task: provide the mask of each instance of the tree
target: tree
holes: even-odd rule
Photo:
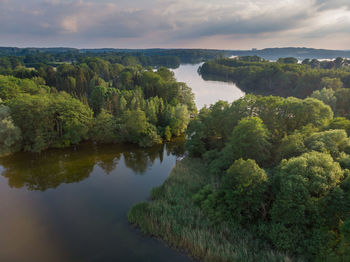
[[[147,147],[160,142],[160,138],[156,131],[156,129],[154,126],[147,122],[147,120],[145,112],[139,109],[135,110],[129,110],[125,111],[121,118],[119,120],[118,128],[119,136],[121,136],[122,141],[132,142],[138,144],[143,147]]]
[[[321,80],[320,87],[323,88],[331,89],[336,90],[340,88],[343,88],[343,81],[342,83],[341,79],[337,78],[323,77]]]
[[[274,177],[274,189],[275,199],[270,211],[271,223],[268,234],[275,246],[280,249],[285,250],[292,250],[300,254],[319,254],[327,242],[328,236],[327,230],[324,230],[324,221],[320,215],[322,212],[321,200],[340,183],[344,177],[344,173],[337,162],[334,162],[332,158],[329,154],[316,152],[310,152],[297,157],[282,161]]]
[[[277,63],[294,64],[297,64],[298,62],[298,60],[296,58],[292,57],[287,57],[285,58],[279,58],[277,61]]]
[[[270,138],[270,133],[263,123],[261,119],[257,117],[249,117],[247,118],[243,118],[233,130],[232,134],[229,140],[228,146],[234,159],[240,159],[238,158],[249,159],[253,159],[259,163],[262,163],[268,160],[270,156],[270,152],[271,144],[269,140]]]
[[[94,88],[93,86],[91,93],[89,97],[89,104],[95,115],[98,115],[101,111],[106,99],[107,88],[103,86],[95,86]]]
[[[281,161],[283,159],[288,159],[292,157],[298,156],[307,151],[307,150],[304,143],[304,138],[302,134],[298,132],[298,133],[293,134],[286,136],[282,139],[280,144],[277,148],[276,153],[276,158],[277,162]]]
[[[259,167],[254,160],[249,159],[247,160],[239,159],[234,162],[222,178],[220,186],[215,191],[208,186],[204,188],[194,196],[194,200],[198,203],[209,216],[212,219],[218,222],[226,221],[235,224],[244,224],[256,221],[263,218],[267,215],[263,196],[267,188],[267,176],[264,170]]]
[[[91,130],[90,131],[90,138],[95,141],[103,143],[109,143],[116,142],[117,138],[116,131],[116,121],[113,115],[102,109],[102,110],[98,116],[94,118]]]
[[[338,157],[341,152],[350,153],[350,140],[347,136],[346,131],[341,129],[339,130],[332,130],[314,133],[305,140],[306,147],[310,150],[314,150],[320,152],[330,153],[334,157]]]
[[[314,91],[311,95],[312,98],[315,98],[330,106],[333,111],[335,112],[337,99],[335,95],[335,91],[333,89],[324,87],[323,89]]]
[[[78,100],[63,92],[64,93],[39,95],[30,95],[26,94],[11,100],[8,103],[11,110],[13,119],[16,125],[22,130],[24,150],[39,152],[50,147],[63,147],[78,143],[82,140],[87,138],[88,131],[92,120],[92,111]]]
[[[175,108],[173,117],[170,121],[170,125],[172,133],[174,136],[178,136],[182,134],[183,134],[186,129],[190,119],[190,115],[187,109],[187,106],[182,104],[178,104]]]
[[[3,155],[14,152],[20,149],[21,147],[21,139],[22,141],[21,133],[20,129],[16,126],[14,124],[10,114],[10,110],[8,106],[3,105],[1,99],[0,100],[0,156]]]
[[[343,117],[336,117],[338,118],[334,118],[330,123],[329,122],[328,129],[342,129],[346,131],[349,136],[350,132],[350,120],[347,119]]]

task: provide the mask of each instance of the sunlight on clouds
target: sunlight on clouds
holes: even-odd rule
[[[207,46],[201,45],[197,47],[220,48],[239,48],[264,47],[272,42],[275,46],[290,40],[287,44],[302,46],[306,44],[314,44],[311,39],[319,41],[337,33],[344,49],[347,44],[344,36],[349,33],[350,15],[349,4],[343,0],[328,1],[324,0],[251,0],[243,1],[219,0],[215,1],[207,0],[137,0],[133,1],[125,0],[108,1],[84,0],[53,0],[34,0],[22,1],[16,0],[10,1],[0,0],[1,5],[0,30],[0,37],[6,35],[6,39],[16,39],[12,45],[18,43],[18,39],[22,39],[23,44],[32,40],[37,40],[41,32],[43,42],[48,42],[58,36],[67,45],[81,43],[81,47],[85,46],[88,38],[90,47],[107,46],[123,43],[124,47],[149,47],[153,46],[164,47],[195,47],[195,43],[207,43]]]

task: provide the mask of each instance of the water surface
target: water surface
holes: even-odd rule
[[[0,262],[15,261],[48,261],[52,262],[65,261],[191,261],[188,257],[168,247],[160,241],[146,236],[128,224],[126,215],[131,206],[136,203],[148,199],[152,188],[162,184],[175,164],[177,157],[183,154],[183,141],[143,150],[130,145],[102,145],[84,144],[74,148],[46,151],[40,154],[20,153],[0,159],[0,229]]]
[[[198,73],[198,69],[202,64],[182,64],[179,68],[172,70],[178,82],[185,82],[192,90],[195,95],[195,100],[198,110],[202,108],[205,105],[210,105],[220,100],[232,102],[244,96],[244,92],[239,89],[235,84],[231,82],[211,81],[207,81],[202,78]]]

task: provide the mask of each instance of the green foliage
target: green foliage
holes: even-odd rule
[[[102,110],[97,117],[94,118],[93,122],[92,127],[90,130],[90,135],[91,139],[97,142],[106,143],[110,143],[115,142],[117,141],[116,128],[116,120],[113,115],[104,110]]]
[[[170,140],[172,136],[171,130],[169,126],[166,126],[164,133],[164,137],[166,141],[170,141]]]
[[[323,77],[321,80],[320,87],[323,88],[329,89],[336,90],[340,88],[343,88],[343,81],[342,83],[341,79],[337,78]]]
[[[190,114],[196,113],[193,94],[191,90],[186,84],[176,82],[172,71],[164,67],[160,67],[157,72],[143,68],[138,57],[126,55],[114,59],[83,55],[73,63],[69,62],[61,62],[55,65],[39,63],[44,58],[39,55],[30,55],[27,60],[37,64],[32,70],[33,74],[27,74],[27,69],[23,68],[23,72],[15,71],[22,79],[11,76],[0,76],[0,98],[14,110],[14,120],[23,133],[23,144],[25,150],[40,151],[50,147],[58,147],[69,146],[87,138],[87,132],[93,141],[105,143],[115,141],[136,143],[142,146],[151,146],[160,142],[160,135],[168,140],[173,136],[179,136],[184,133],[189,122]],[[0,73],[2,65],[7,74],[15,74],[13,65],[18,64],[10,59],[0,60]],[[93,124],[85,109],[89,110],[89,106],[94,114]],[[66,102],[62,101],[62,92],[68,93]],[[156,58],[167,64],[169,57]],[[152,63],[152,58],[143,58],[145,63]],[[139,123],[132,123],[134,115]],[[28,116],[28,123],[23,122]],[[52,87],[46,87],[45,83]],[[76,103],[80,100],[81,104]]]
[[[282,161],[275,175],[274,186],[275,199],[270,211],[271,217],[271,230],[267,233],[277,248],[287,250],[292,250],[297,253],[301,254],[305,254],[310,257],[320,254],[331,237],[325,229],[325,218],[321,215],[323,212],[322,200],[341,182],[344,177],[344,173],[338,164],[327,154],[316,152],[310,152],[297,157]]]
[[[127,110],[118,121],[119,122],[118,127],[118,134],[121,140],[126,142],[137,143],[141,146],[144,147],[150,146],[161,142],[160,138],[155,127],[151,124],[147,122],[146,114],[142,110],[138,109],[136,110]]]
[[[270,139],[270,134],[268,130],[265,126],[260,118],[256,117],[242,118],[237,125],[233,130],[232,134],[227,145],[231,151],[231,155],[233,156],[233,159],[243,158],[244,159],[253,159],[260,163],[268,160],[270,156],[270,150],[271,146]],[[224,149],[226,153],[229,151]]]
[[[27,79],[22,79],[16,78],[12,76],[4,76],[0,75],[0,99],[4,100],[5,101],[16,97],[21,94],[25,93],[34,94],[44,93],[49,89],[43,85],[39,85],[34,81]]]
[[[294,64],[297,64],[298,62],[298,60],[296,58],[292,57],[287,57],[285,58],[279,58],[277,61],[277,63]]]
[[[276,158],[277,162],[281,161],[283,159],[287,159],[300,155],[305,152],[307,150],[304,143],[304,136],[300,133],[298,132],[284,137],[281,141],[281,142],[276,151]]]
[[[281,58],[274,62],[265,61],[257,59],[243,59],[240,57],[232,59],[224,58],[207,61],[201,66],[200,71],[201,75],[206,79],[214,80],[231,81],[235,82],[240,88],[247,93],[252,93],[266,95],[277,95],[285,97],[292,96],[304,98],[310,95],[314,91],[324,88],[338,89],[342,87],[349,87],[347,79],[350,77],[350,73],[347,66],[342,66],[340,61],[318,61],[317,59],[309,60],[304,60],[302,64],[298,64],[296,58]]]
[[[104,87],[102,86],[94,86],[89,97],[89,103],[90,107],[93,111],[95,115],[98,115],[100,113],[106,99],[105,98],[107,91],[108,90]]]
[[[326,153],[330,153],[333,157],[337,157],[342,152],[350,153],[350,141],[346,134],[345,130],[331,130],[327,131],[315,133],[308,137],[305,142],[306,146],[309,150],[313,150]]]
[[[314,91],[311,95],[312,98],[315,98],[330,106],[334,112],[334,109],[335,111],[337,99],[335,95],[334,96],[335,92],[333,89],[327,88],[324,87],[322,90],[318,90]]]
[[[350,120],[346,119],[343,117],[336,117],[338,118],[334,118],[330,123],[329,122],[328,129],[342,129],[346,131],[349,136],[350,132]]]
[[[259,167],[254,160],[249,159],[247,160],[239,159],[234,162],[223,177],[220,186],[216,190],[212,190],[209,185],[205,187],[194,196],[194,199],[208,215],[213,220],[217,222],[221,222],[225,221],[233,224],[245,224],[253,222],[263,218],[267,215],[263,196],[267,188],[267,176],[264,170]]]
[[[3,105],[1,99],[0,100],[0,156],[8,154],[16,151],[20,149],[21,145],[21,142],[22,138],[20,129],[16,126],[14,124],[11,116],[9,107]]]
[[[194,194],[193,200],[205,213],[213,225],[229,223],[231,227],[243,226],[256,234],[268,240],[279,250],[302,256],[311,261],[345,261],[349,256],[349,244],[341,232],[340,227],[350,214],[350,185],[348,176],[350,164],[349,139],[346,132],[348,125],[346,118],[333,118],[332,110],[322,102],[311,97],[303,100],[295,98],[266,97],[247,95],[229,105],[220,102],[202,110],[189,125],[187,132],[188,138],[186,146],[191,156],[200,156],[205,162],[208,170],[216,182],[208,183]],[[343,90],[338,88],[335,93]],[[255,161],[263,168],[258,167]]]
[[[14,122],[22,131],[24,149],[37,152],[50,147],[62,147],[78,143],[86,138],[89,130],[92,119],[92,111],[78,100],[73,98],[65,93],[59,93],[57,94],[33,95],[26,94],[11,100],[8,102]]]

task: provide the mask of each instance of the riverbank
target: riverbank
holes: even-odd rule
[[[203,186],[209,183],[214,183],[207,172],[205,166],[200,160],[186,158],[176,164],[170,175],[163,185],[152,190],[152,202],[142,202],[133,206],[128,215],[129,222],[138,226],[142,232],[162,239],[173,247],[184,250],[189,253],[192,257],[205,261],[293,261],[288,257],[273,250],[265,243],[256,239],[248,232],[240,228],[233,229],[224,224],[217,225],[211,223],[202,211],[195,204],[192,198],[194,193],[198,192]]]

